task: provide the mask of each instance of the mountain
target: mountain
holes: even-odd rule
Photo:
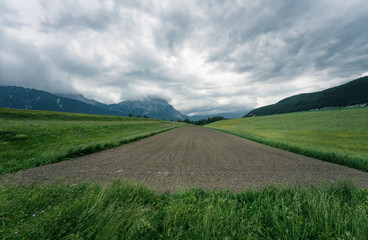
[[[57,96],[60,96],[66,98],[77,100],[94,106],[100,107],[104,107],[106,105],[104,104],[99,102],[92,99],[88,99],[86,98],[81,94],[64,94],[58,93]]]
[[[119,103],[107,105],[94,100],[85,98],[82,94],[57,94],[60,96],[77,100],[105,109],[121,113],[123,116],[127,116],[130,114],[134,116],[138,116],[138,115],[142,117],[146,116],[154,119],[171,120],[175,121],[179,119],[179,120],[183,120],[188,117],[177,110],[165,100],[153,97],[148,97],[140,100],[130,101],[123,101]]]
[[[0,86],[0,108],[12,108],[23,109],[42,110],[64,112],[82,113],[93,114],[108,115],[112,115],[121,116],[121,113],[97,107],[77,100],[61,97],[44,91],[33,89],[28,89],[20,87],[8,86]]]
[[[306,111],[316,109],[339,107],[342,107],[368,103],[368,76],[366,76],[336,87],[327,89],[323,91],[312,93],[306,93],[293,96],[284,99],[275,104],[262,107],[254,110],[250,112],[243,117],[259,116],[302,111]]]
[[[246,114],[251,110],[243,110],[245,111],[237,112],[227,112],[215,114],[207,115],[194,115],[189,117],[189,120],[194,121],[198,121],[204,119],[212,118],[216,116],[220,116],[225,118],[228,119],[234,119],[243,117]]]
[[[136,116],[140,115],[142,117],[146,116],[150,118],[168,120],[183,120],[188,117],[182,114],[165,100],[151,97],[135,101],[124,101],[117,104],[113,104],[107,105],[94,100],[85,98],[82,94],[59,94],[55,95],[47,92],[34,89],[28,89],[20,87],[0,86],[0,108],[11,108],[26,109],[41,110],[65,112],[96,114],[106,115],[127,116],[130,114]]]
[[[179,119],[179,120],[183,120],[188,117],[181,113],[172,106],[166,100],[152,97],[148,97],[141,100],[131,101],[124,101],[117,104],[105,105],[107,109],[123,113],[125,115],[131,114],[134,116],[140,115],[141,117],[146,116],[150,118],[154,118],[166,120],[171,120],[175,121]]]

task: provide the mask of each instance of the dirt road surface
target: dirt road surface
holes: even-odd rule
[[[246,189],[258,188],[271,183],[285,185],[294,183],[299,184],[322,183],[331,182],[343,179],[352,180],[360,187],[368,187],[368,173],[342,166],[302,156],[260,144],[222,132],[201,127],[182,127],[135,142],[112,149],[89,155],[76,159],[26,170],[4,176],[3,181],[24,183],[37,182],[41,184],[57,180],[66,183],[91,182],[104,182],[119,178],[140,182],[153,188],[159,193],[169,190],[173,192],[192,187],[200,187],[206,190],[217,189],[229,189],[236,192]]]

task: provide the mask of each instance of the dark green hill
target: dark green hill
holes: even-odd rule
[[[248,113],[245,117],[256,116],[260,116],[294,112],[333,107],[342,107],[360,104],[368,103],[368,76],[366,76],[336,87],[327,89],[323,91],[312,93],[306,93],[293,96],[284,99],[275,104],[270,105],[258,108]]]
[[[33,89],[28,89],[20,87],[6,86],[0,86],[0,108],[6,108],[25,109],[38,110],[55,111],[62,112],[85,113],[89,114],[112,115],[121,116],[124,114],[117,112],[99,108],[85,103],[80,101],[67,98],[61,97],[55,95],[44,91]]]

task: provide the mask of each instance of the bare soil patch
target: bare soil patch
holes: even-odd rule
[[[118,178],[123,178],[144,184],[154,188],[157,192],[161,193],[167,190],[175,191],[192,187],[199,187],[206,190],[217,189],[227,189],[236,192],[246,189],[262,187],[270,183],[283,185],[294,184],[310,184],[332,182],[340,180],[350,180],[354,182],[360,187],[368,187],[368,173],[277,149],[222,132],[201,127],[182,127],[116,148],[85,156],[72,160],[26,170],[4,176],[2,182],[17,182],[24,184],[36,182],[40,184],[58,181],[65,183],[94,182],[106,182]]]

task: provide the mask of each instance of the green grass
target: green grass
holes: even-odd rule
[[[368,234],[368,190],[358,189],[346,182],[324,187],[295,187],[283,188],[270,186],[258,191],[250,191],[234,194],[228,191],[219,190],[208,192],[199,189],[195,189],[171,195],[168,193],[158,196],[152,191],[144,187],[120,181],[103,185],[75,185],[63,186],[53,185],[21,187],[8,185],[0,188],[0,239],[7,239],[365,239]]]
[[[262,143],[319,159],[349,166],[361,170],[368,171],[368,108],[356,108],[352,109],[307,112],[275,115],[260,117],[236,119],[217,122],[207,125],[207,127],[224,131]]]
[[[0,109],[0,175],[22,169],[25,169],[57,162],[64,160],[114,147],[183,125],[180,123],[149,119],[80,114],[51,112],[7,109]]]

